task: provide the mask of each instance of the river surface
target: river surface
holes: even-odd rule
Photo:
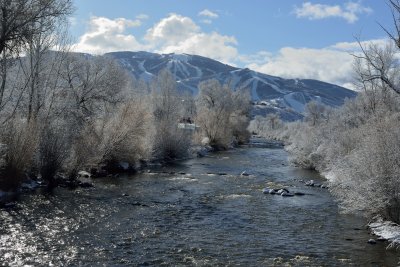
[[[58,188],[52,194],[30,193],[20,196],[13,206],[0,209],[0,265],[63,266],[269,266],[396,266],[400,255],[398,251],[386,249],[387,243],[383,242],[374,245],[366,244],[371,237],[365,227],[366,221],[360,217],[339,214],[337,205],[327,189],[307,187],[298,180],[325,181],[314,172],[302,170],[289,165],[287,161],[287,154],[282,148],[270,148],[257,145],[211,154],[206,157],[183,161],[171,166],[161,168],[154,173],[146,173],[123,177],[98,179],[94,180],[95,188],[72,190]],[[308,195],[287,198],[276,195],[264,195],[261,190],[268,186],[283,186],[292,191],[304,192]],[[245,169],[251,176],[239,176]]]

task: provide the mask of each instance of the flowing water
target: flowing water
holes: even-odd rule
[[[396,266],[399,260],[400,252],[386,249],[387,243],[381,242],[373,246],[366,242],[371,237],[365,227],[366,221],[360,217],[339,214],[337,206],[328,190],[306,186],[298,180],[312,180],[324,182],[317,174],[290,166],[287,161],[287,154],[283,149],[256,146],[241,148],[181,162],[175,165],[161,168],[155,173],[145,173],[125,177],[96,179],[94,188],[73,190],[58,188],[52,194],[32,193],[21,195],[12,207],[0,208],[0,265],[109,266],[259,266]],[[269,186],[286,186],[289,190],[307,193],[306,195],[287,198],[276,195],[262,194],[262,188]],[[251,176],[239,176],[245,169]]]

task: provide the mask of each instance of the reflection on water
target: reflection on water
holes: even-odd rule
[[[400,252],[385,249],[386,243],[379,243],[374,246],[365,243],[370,237],[364,226],[366,222],[361,218],[338,214],[337,206],[326,189],[305,187],[298,179],[321,179],[316,173],[297,169],[287,164],[287,155],[284,150],[252,147],[213,154],[208,157],[186,161],[176,165],[161,169],[156,173],[147,173],[129,177],[100,179],[95,181],[95,188],[72,191],[59,188],[52,194],[32,194],[23,196],[16,203],[15,207],[0,209],[0,262],[4,265],[97,265],[138,266],[187,265],[302,266],[396,266]],[[309,194],[290,198],[262,194],[261,190],[270,182],[279,183],[291,189]],[[250,176],[239,176],[244,169]]]

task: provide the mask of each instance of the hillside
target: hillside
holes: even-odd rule
[[[264,115],[271,112],[279,113],[284,120],[293,120],[301,118],[306,104],[311,100],[315,100],[332,107],[340,106],[346,98],[352,98],[356,96],[355,92],[339,86],[315,80],[307,79],[285,79],[253,71],[246,68],[243,69],[230,66],[209,58],[195,55],[181,54],[160,54],[145,52],[114,52],[106,54],[117,59],[125,69],[129,70],[136,78],[149,81],[161,70],[165,68],[169,69],[176,77],[179,89],[191,91],[195,96],[198,92],[198,84],[202,81],[210,79],[216,79],[223,83],[229,82],[233,90],[240,87],[244,87],[249,88],[254,104],[253,115]]]

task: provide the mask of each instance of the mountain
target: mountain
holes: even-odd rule
[[[113,52],[106,55],[113,57],[119,61],[123,67],[129,71],[138,79],[151,80],[161,70],[165,68],[169,69],[175,76],[180,90],[190,90],[195,96],[198,92],[198,84],[203,81],[210,79],[216,79],[223,83],[230,83],[233,90],[240,87],[250,88],[252,99],[254,103],[253,115],[264,115],[271,112],[279,113],[282,118],[286,120],[295,120],[301,118],[305,106],[309,101],[314,100],[329,106],[336,107],[342,105],[346,98],[352,98],[356,96],[356,92],[347,89],[339,86],[315,80],[307,79],[285,79],[253,71],[246,68],[238,68],[224,64],[215,60],[201,56],[185,54],[160,54],[145,52]]]

